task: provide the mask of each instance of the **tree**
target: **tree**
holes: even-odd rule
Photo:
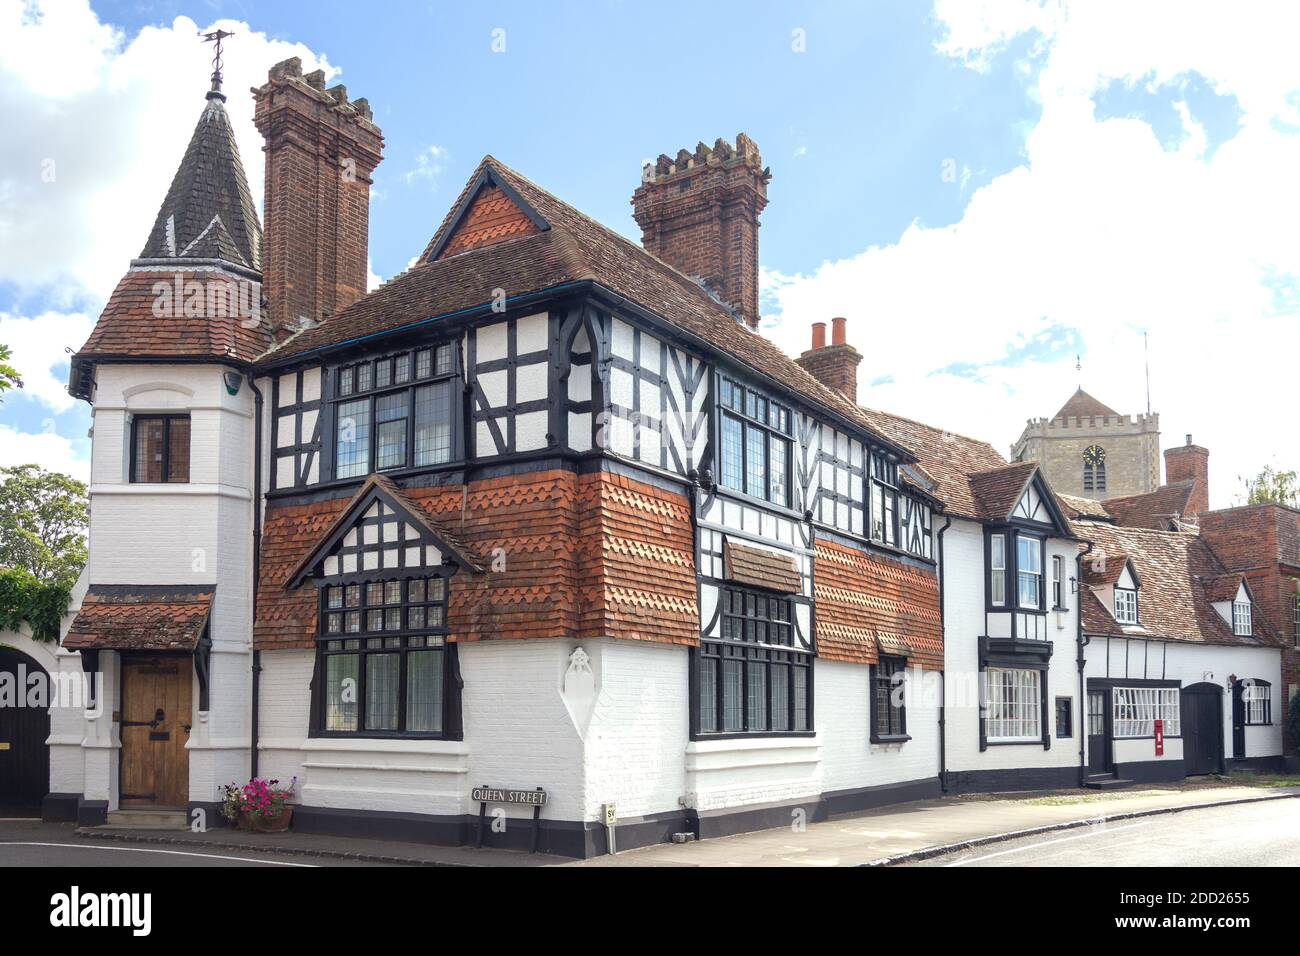
[[[0,343],[0,394],[9,389],[23,387],[23,383],[17,371],[9,362],[12,358],[11,349],[7,346]]]
[[[1275,470],[1270,466],[1264,466],[1255,478],[1246,480],[1248,493],[1247,504],[1274,503],[1292,507],[1300,507],[1300,477],[1295,470],[1285,471]]]
[[[86,534],[88,522],[88,496],[85,484],[66,475],[47,471],[34,464],[0,468],[0,567],[24,570],[39,582],[69,586],[75,581],[87,559]]]

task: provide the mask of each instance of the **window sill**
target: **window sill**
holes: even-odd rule
[[[869,737],[872,744],[901,744],[909,741],[913,738],[908,734],[879,736],[874,734]]]
[[[355,735],[337,736],[320,735],[306,738],[299,748],[304,751],[329,751],[443,754],[461,755],[469,753],[469,746],[462,740],[450,740],[439,738],[368,737]]]
[[[1031,739],[990,739],[986,741],[987,746],[991,747],[1004,746],[1028,746],[1043,747],[1043,739],[1040,737]]]

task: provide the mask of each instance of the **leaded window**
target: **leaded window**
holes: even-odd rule
[[[872,455],[871,487],[871,539],[890,545],[896,545],[898,540],[898,491],[897,464],[877,455]]]
[[[137,415],[132,419],[131,478],[132,483],[147,483],[188,482],[190,458],[190,415]]]
[[[790,479],[792,416],[790,408],[728,378],[721,379],[721,413],[720,484],[724,487],[786,507],[790,504]]]
[[[1037,741],[1041,739],[1041,718],[1040,671],[1033,669],[1013,669],[989,668],[984,671],[986,719],[985,730],[988,741],[1015,742]]]
[[[812,725],[812,654],[796,646],[790,596],[731,586],[720,591],[720,639],[703,639],[696,651],[696,732],[700,735],[774,734],[811,731]]]
[[[1180,692],[1178,687],[1113,687],[1113,734],[1116,739],[1150,737],[1154,736],[1154,722],[1161,719],[1163,734],[1171,737],[1180,735]]]
[[[366,475],[372,471],[445,464],[454,458],[455,403],[452,399],[455,370],[455,347],[451,342],[351,364],[336,370],[334,418],[335,450],[334,475],[340,479]]]
[[[318,642],[324,691],[319,695],[320,727],[325,734],[441,737],[446,726],[449,691],[446,614],[447,580],[441,576],[326,585],[321,590],[321,636]]]
[[[905,696],[906,662],[904,658],[882,656],[879,663],[872,668],[872,720],[871,737],[873,741],[887,741],[891,739],[907,738]]]

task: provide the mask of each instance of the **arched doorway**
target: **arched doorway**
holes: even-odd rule
[[[46,742],[50,734],[49,695],[50,687],[46,671],[36,660],[12,648],[0,646],[0,814],[38,811],[48,790],[49,774],[49,752]],[[34,702],[29,692],[34,685],[29,679],[37,674],[44,687]]]
[[[1214,683],[1202,682],[1182,688],[1180,701],[1185,773],[1191,775],[1223,772],[1224,758],[1223,688]]]

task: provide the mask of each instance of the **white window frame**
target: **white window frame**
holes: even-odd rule
[[[1242,689],[1242,696],[1246,725],[1266,726],[1271,723],[1268,705],[1271,701],[1271,686],[1265,684],[1249,682]]]
[[[1114,593],[1115,618],[1118,623],[1135,625],[1139,624],[1138,594],[1136,589],[1115,587]]]
[[[1181,736],[1180,688],[1174,687],[1145,687],[1117,686],[1112,689],[1112,714],[1113,738],[1118,739],[1149,738],[1154,736],[1154,720],[1163,720],[1163,736],[1170,737]]]
[[[1035,669],[986,668],[984,672],[985,724],[986,740],[990,742],[1042,742],[1042,673]]]
[[[1252,632],[1252,610],[1250,601],[1234,601],[1232,605],[1233,631],[1234,635],[1243,636],[1251,636]]]
[[[990,536],[990,599],[992,604],[996,606],[1005,606],[1007,602],[1006,587],[1006,577],[1007,537],[1005,533],[998,533]]]
[[[1034,536],[1017,534],[1016,538],[1017,544],[1017,584],[1016,605],[1022,609],[1038,609],[1042,607],[1043,599],[1043,541]],[[1032,577],[1035,587],[1035,595],[1032,603],[1026,603],[1023,599],[1021,587],[1024,579]],[[1027,544],[1027,561],[1021,562],[1021,543]]]

